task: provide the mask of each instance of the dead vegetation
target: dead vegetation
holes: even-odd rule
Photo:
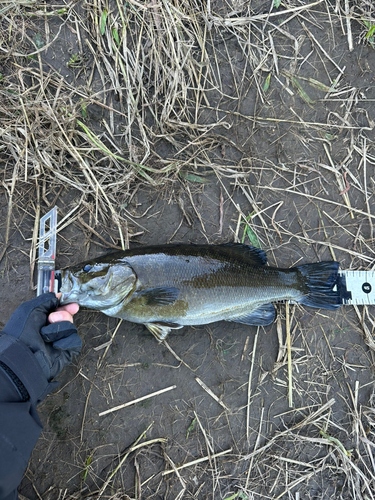
[[[189,241],[239,240],[267,249],[273,264],[293,266],[302,260],[335,259],[345,268],[374,270],[374,102],[372,69],[375,30],[374,5],[369,0],[234,2],[103,0],[51,3],[0,1],[0,160],[2,213],[0,259],[6,273],[19,258],[18,237],[26,242],[32,277],[36,256],[39,216],[58,203],[60,244],[70,259],[82,252],[82,241],[67,241],[67,228],[85,234],[85,252],[93,245],[115,248],[128,248],[130,238],[150,232],[150,243],[157,235],[149,221],[157,198],[178,206],[182,221],[173,221],[173,233],[162,235],[163,242],[180,239],[180,227],[189,226]],[[202,343],[202,332],[193,332],[186,343],[171,337],[167,360],[153,360],[154,344],[133,339],[124,358],[117,350],[119,325],[105,324],[106,339],[97,341],[99,317],[81,322],[87,349],[63,387],[41,407],[48,424],[31,463],[21,492],[29,498],[222,498],[226,500],[304,498],[369,500],[375,497],[374,435],[375,415],[373,381],[375,320],[371,308],[364,307],[329,316],[321,314],[307,320],[302,308],[281,309],[273,334],[280,344],[270,368],[265,361],[271,335],[260,331],[233,341],[227,326],[212,335],[225,339],[220,343]],[[142,191],[153,199],[139,208]],[[148,390],[151,378],[165,383]],[[348,64],[358,59],[359,75]],[[64,413],[69,392],[70,415]],[[48,444],[48,463],[42,457]],[[65,450],[60,461],[55,450]],[[124,426],[133,429],[124,438]]]

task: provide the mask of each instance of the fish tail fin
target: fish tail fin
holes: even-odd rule
[[[298,266],[297,269],[303,277],[305,288],[305,295],[297,301],[304,305],[317,308],[330,309],[335,309],[341,306],[342,304],[339,291],[336,286],[338,275],[339,263],[334,261],[329,261]]]

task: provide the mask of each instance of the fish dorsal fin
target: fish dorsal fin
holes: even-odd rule
[[[143,299],[143,305],[152,306],[163,306],[173,304],[177,299],[179,295],[179,289],[175,287],[156,287],[154,288],[146,289],[139,292],[137,295]]]
[[[238,243],[227,243],[222,246],[226,247],[237,254],[245,258],[249,261],[250,260],[252,264],[257,265],[267,265],[267,256],[265,251],[255,247]]]
[[[265,326],[270,324],[274,321],[275,317],[275,307],[271,304],[264,304],[249,313],[227,320],[228,321],[244,324],[258,326]]]

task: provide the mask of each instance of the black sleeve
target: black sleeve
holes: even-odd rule
[[[49,384],[41,368],[30,349],[26,345],[14,338],[0,332],[0,500],[17,500],[17,488],[21,481],[32,451],[41,432],[42,426],[37,414],[36,406],[54,386]]]
[[[35,409],[29,401],[24,402],[0,403],[0,499],[13,498],[17,498],[16,492],[25,471],[32,451],[41,432],[42,428]]]

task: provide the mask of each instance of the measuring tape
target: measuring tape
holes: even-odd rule
[[[337,282],[333,290],[338,290],[343,305],[370,305],[375,304],[375,271],[363,271],[339,270]]]
[[[38,273],[38,280],[37,295],[51,291],[58,292],[61,285],[61,276],[59,271],[55,271],[56,239],[57,218],[57,206],[40,219]],[[375,271],[363,271],[339,270],[337,280],[333,290],[339,292],[340,298],[343,305],[370,305],[375,304]]]

